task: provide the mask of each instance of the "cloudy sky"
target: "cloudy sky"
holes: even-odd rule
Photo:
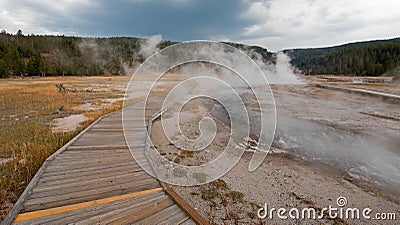
[[[26,34],[58,34],[84,36],[127,36],[146,37],[159,34],[165,39],[178,41],[206,39],[213,40],[235,41],[250,44],[260,45],[274,51],[298,47],[314,47],[335,45],[354,41],[391,38],[400,36],[400,0],[337,0],[333,1],[325,0],[175,0],[117,0],[113,1],[95,0],[0,0],[0,29],[4,29],[8,32],[13,33],[20,29]]]

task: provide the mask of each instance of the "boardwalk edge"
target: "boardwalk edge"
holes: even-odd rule
[[[36,185],[41,175],[45,170],[50,162],[56,158],[59,155],[65,151],[67,147],[68,147],[78,139],[85,133],[100,121],[105,118],[111,115],[120,111],[121,110],[117,110],[117,111],[112,112],[102,116],[97,119],[68,142],[63,146],[47,158],[42,165],[30,182],[13,207],[2,222],[1,225],[8,225],[12,224],[12,223],[21,210],[24,202],[30,195],[32,190]]]

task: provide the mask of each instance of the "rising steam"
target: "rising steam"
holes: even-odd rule
[[[159,50],[158,45],[162,40],[162,36],[160,35],[156,35],[149,37],[147,40],[142,43],[140,49],[139,53],[145,58],[147,58]]]
[[[292,67],[291,69],[290,59],[286,54],[282,52],[278,52],[277,55],[277,59],[275,67],[273,72],[268,78],[271,84],[299,84],[304,83],[299,80],[299,79],[293,72]]]

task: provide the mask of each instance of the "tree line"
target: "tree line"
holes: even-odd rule
[[[126,68],[131,68],[144,60],[142,56],[137,53],[144,39],[129,37],[91,38],[85,38],[61,36],[41,35],[23,35],[20,29],[15,35],[7,33],[3,30],[0,35],[0,78],[6,78],[12,76],[42,76],[65,75],[123,75],[127,73]],[[172,43],[164,41],[161,45],[165,46]]]
[[[276,64],[276,54],[268,51],[268,50],[262,47],[258,46],[250,46],[238,43],[230,42],[222,42],[236,48],[242,51],[248,55],[248,56],[254,60],[260,60],[264,63],[269,63]]]
[[[5,78],[15,76],[43,76],[78,75],[82,76],[89,75],[125,75],[129,73],[129,68],[134,68],[144,61],[144,57],[140,53],[141,45],[145,43],[145,39],[130,37],[87,38],[63,36],[41,35],[24,35],[20,29],[15,35],[2,30],[0,34],[0,78]],[[274,61],[273,54],[262,48],[257,46],[249,46],[233,43],[226,43],[246,51],[252,56],[256,53],[260,55],[264,61]],[[176,43],[171,41],[162,41],[156,47],[161,49]]]
[[[394,38],[396,39],[361,42],[326,48],[301,49],[285,50],[284,52],[291,56],[291,63],[298,68],[304,73],[308,75],[323,74],[350,75],[361,76],[379,76],[400,66],[400,38]]]

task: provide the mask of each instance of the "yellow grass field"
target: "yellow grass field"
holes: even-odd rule
[[[42,164],[46,158],[66,143],[79,132],[99,117],[122,107],[122,98],[130,76],[115,76],[113,77],[61,77],[13,79],[0,80],[0,191],[0,221],[6,215]],[[83,114],[87,119],[76,131],[64,133],[53,133],[50,125],[52,120],[75,114]],[[55,86],[61,83],[70,90],[63,94]],[[88,109],[79,106],[89,105],[93,107]],[[56,110],[62,108],[61,112]]]

